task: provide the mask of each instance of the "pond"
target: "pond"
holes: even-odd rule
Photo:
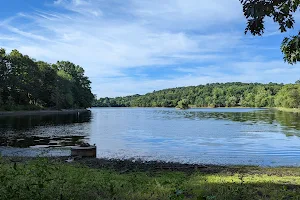
[[[187,163],[210,164],[235,164],[269,166],[300,166],[300,114],[261,109],[227,108],[178,110],[171,108],[92,108],[90,113],[75,115],[18,116],[20,117],[4,116],[0,117],[0,151],[2,155],[9,155],[32,156],[42,155],[57,156],[70,154],[69,146],[73,146],[83,141],[97,145],[97,157],[106,158],[156,160]]]

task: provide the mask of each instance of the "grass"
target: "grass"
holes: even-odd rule
[[[290,108],[276,107],[275,109],[280,111],[289,112],[300,113],[300,108]]]
[[[77,162],[71,164],[60,161],[42,158],[21,162],[3,157],[0,161],[0,199],[34,199],[126,199],[219,199],[228,199],[232,200],[239,199],[300,199],[300,168],[270,168],[248,167],[225,167],[211,166],[207,168],[190,168],[188,171],[183,168],[173,169],[158,168],[151,164],[137,164],[127,161],[111,161],[110,164],[98,165],[90,165],[89,160],[84,164]]]

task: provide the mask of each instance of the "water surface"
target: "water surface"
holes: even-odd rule
[[[179,110],[168,108],[93,108],[90,113],[78,116],[74,115],[27,116],[21,117],[0,117],[0,150],[2,154],[7,155],[13,154],[35,156],[42,153],[50,155],[68,155],[70,151],[63,148],[67,146],[73,146],[82,141],[97,145],[97,156],[108,158],[132,158],[136,159],[172,161],[189,163],[226,164],[239,164],[269,166],[291,165],[300,166],[300,115],[296,113],[291,113],[258,109],[221,109],[201,109]],[[38,148],[46,146],[51,148]]]

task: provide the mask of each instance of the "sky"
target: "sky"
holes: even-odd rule
[[[13,48],[33,58],[53,63],[59,60],[68,60],[83,67],[86,74],[92,82],[92,92],[99,97],[112,97],[146,93],[167,88],[196,85],[218,82],[256,82],[267,83],[271,82],[286,83],[293,83],[300,78],[300,66],[284,63],[280,47],[283,38],[295,34],[297,30],[291,30],[283,34],[278,31],[278,25],[267,19],[265,34],[261,37],[244,34],[246,23],[239,0],[211,0],[207,1],[191,0],[25,0],[0,0],[0,47],[5,48],[9,53]],[[296,22],[300,20],[300,14],[295,15]]]

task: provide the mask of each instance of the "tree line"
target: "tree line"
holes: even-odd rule
[[[271,83],[267,84],[255,83],[242,83],[238,82],[226,83],[216,83],[196,86],[182,87],[161,90],[146,94],[112,98],[104,97],[106,98],[100,98],[94,101],[93,106],[100,107],[175,107],[184,101],[191,105],[198,107],[277,107],[296,108],[300,108],[300,86],[299,81],[294,84],[283,84]]]
[[[94,96],[91,92],[90,81],[84,74],[84,68],[67,61],[59,61],[54,64],[35,60],[26,55],[21,54],[18,50],[13,50],[9,53],[6,53],[5,49],[1,48],[0,51],[0,110],[21,110],[50,108],[53,109],[84,108],[91,107],[94,97]]]

